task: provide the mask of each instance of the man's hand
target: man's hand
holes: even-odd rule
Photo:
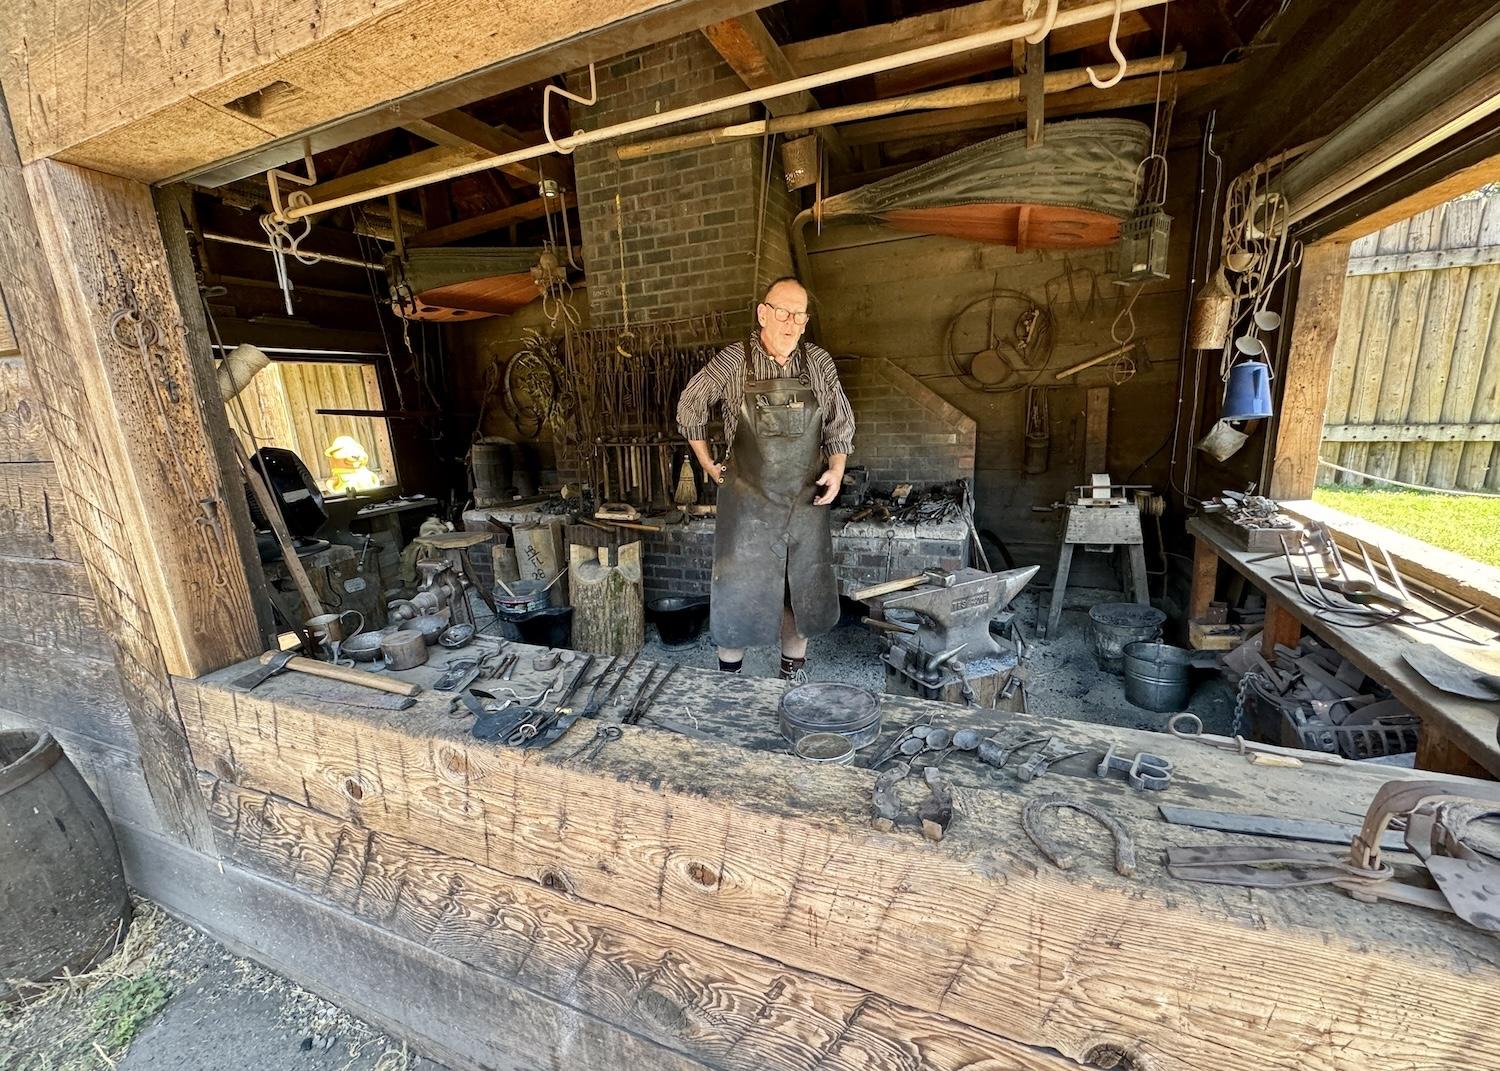
[[[727,465],[720,463],[712,463],[705,468],[708,475],[712,478],[719,484],[724,484],[727,471]]]
[[[834,467],[830,466],[816,481],[816,486],[822,489],[813,500],[813,504],[821,506],[830,504],[836,497],[840,491],[844,472],[842,467]]]

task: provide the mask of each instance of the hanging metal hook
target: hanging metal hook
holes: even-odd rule
[[[543,91],[542,114],[544,136],[550,147],[559,154],[568,155],[575,151],[571,148],[564,148],[550,133],[550,98],[554,94],[586,106],[592,106],[597,103],[597,90],[595,65],[591,62],[588,66],[590,87],[587,97],[575,94],[550,82],[545,85]]]
[[[1124,0],[1116,0],[1108,42],[1111,53],[1118,64],[1118,71],[1110,79],[1100,79],[1092,66],[1086,69],[1090,81],[1095,88],[1106,89],[1115,86],[1126,76],[1128,66],[1127,58],[1119,47],[1118,38]]]
[[[1043,18],[1042,26],[1037,32],[1024,38],[1028,43],[1039,44],[1050,34],[1058,14],[1059,0],[1048,0],[1046,13]]]

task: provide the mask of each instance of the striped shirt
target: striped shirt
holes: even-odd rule
[[[753,366],[747,378],[745,367],[745,342],[736,342],[720,351],[690,380],[680,396],[676,417],[680,433],[689,440],[706,440],[713,405],[722,404],[725,442],[732,446],[740,413],[746,379],[796,378],[803,370],[796,354],[783,366],[765,352],[757,333],[751,340]],[[828,351],[805,341],[801,344],[812,388],[824,415],[823,447],[830,454],[848,454],[852,452],[854,418],[851,406],[840,384],[834,361]]]

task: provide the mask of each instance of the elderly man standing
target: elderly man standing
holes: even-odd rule
[[[782,679],[802,679],[808,637],[830,631],[840,618],[828,507],[839,492],[854,432],[853,414],[828,351],[801,340],[808,318],[809,292],[793,277],[773,281],[755,310],[758,327],[744,343],[734,343],[721,351],[689,381],[679,400],[677,422],[703,469],[720,484],[711,597],[711,627],[722,671],[739,672],[746,648],[780,642]],[[722,462],[713,460],[705,432],[714,404],[722,404],[724,435],[729,448]]]

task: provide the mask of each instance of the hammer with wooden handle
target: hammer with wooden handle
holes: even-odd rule
[[[334,665],[284,652],[269,652],[260,658],[261,667],[232,682],[232,686],[249,691],[274,675],[286,670],[317,677],[372,688],[397,695],[411,697],[420,694],[423,689],[419,685],[379,676],[368,672]]]

